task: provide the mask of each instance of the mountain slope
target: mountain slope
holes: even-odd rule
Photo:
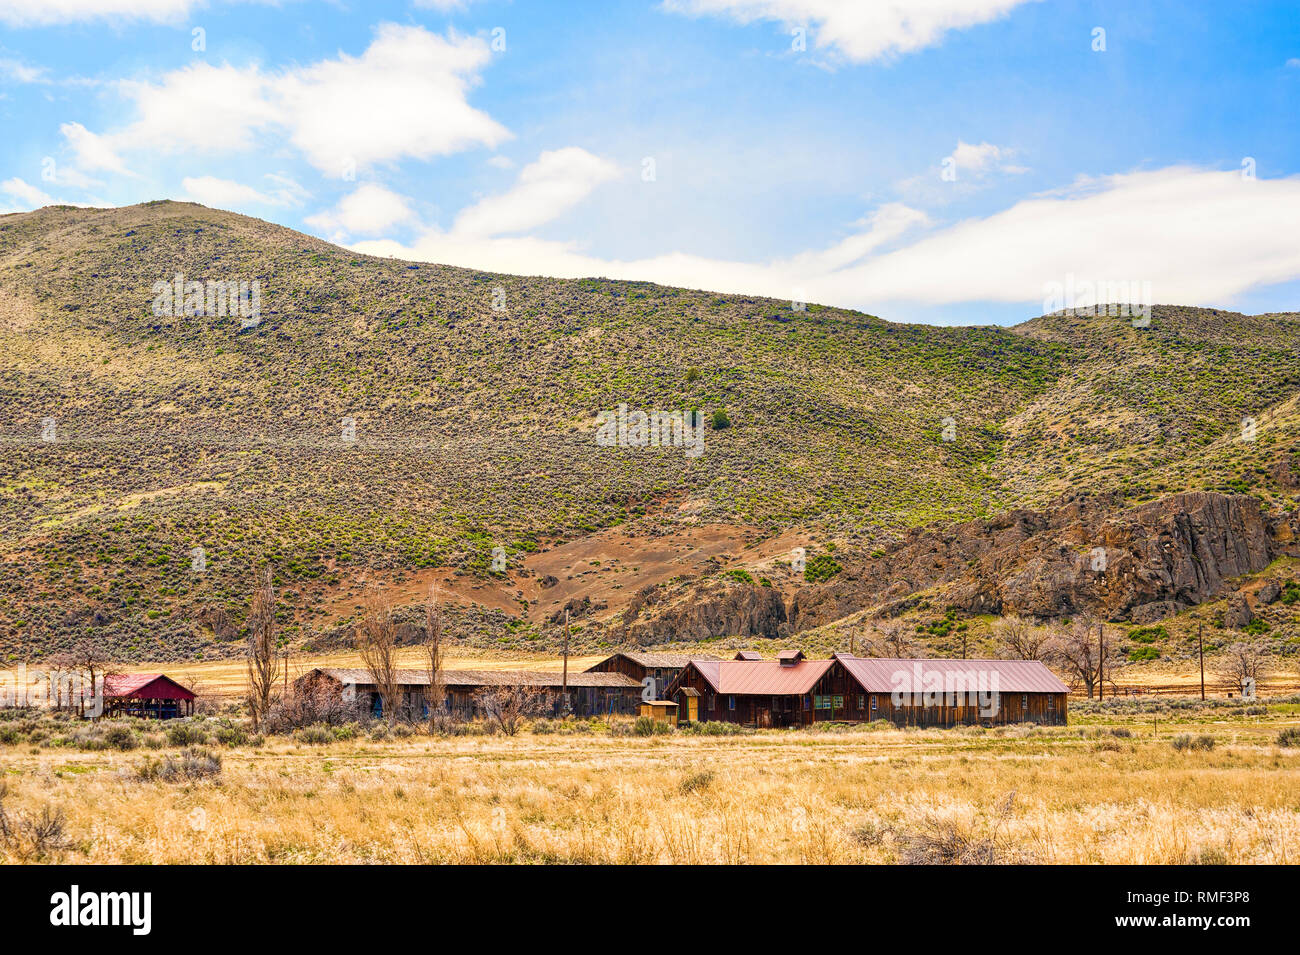
[[[1274,508],[1292,499],[1300,361],[1300,318],[1157,307],[1150,329],[1134,329],[1126,319],[1043,317],[1013,329],[896,325],[859,312],[623,282],[509,276],[362,256],[264,222],[181,202],[102,210],[51,208],[0,218],[0,652],[41,651],[95,632],[139,657],[219,651],[238,635],[251,573],[268,563],[277,571],[287,637],[311,639],[350,612],[365,575],[403,580],[438,569],[503,593],[482,627],[506,647],[537,640],[565,589],[534,588],[526,557],[620,524],[639,540],[701,526],[737,526],[737,550],[793,528],[817,548],[834,542],[845,562],[889,544],[909,527],[991,516],[1009,507],[1046,505],[1063,491],[1118,491],[1133,503],[1194,486],[1257,492]],[[643,412],[697,409],[710,427],[699,458],[675,448],[598,447],[597,415],[622,404]],[[195,281],[258,281],[262,321],[245,329],[238,317],[155,316],[154,285],[180,274]],[[633,566],[609,596],[625,602],[645,582]],[[1261,422],[1255,442],[1232,441],[1246,415]],[[692,573],[723,573],[729,560],[709,557]],[[492,573],[493,547],[504,549],[506,571]],[[54,419],[56,441],[41,440],[45,419]],[[205,569],[191,569],[193,548],[203,547]],[[355,441],[344,440],[344,419],[355,421]]]

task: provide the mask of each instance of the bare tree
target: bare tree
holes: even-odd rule
[[[107,652],[99,641],[88,638],[78,642],[65,657],[75,691],[75,700],[68,699],[69,707],[76,706],[80,715],[86,715],[86,707],[104,692],[107,679],[118,674],[109,672],[112,665]],[[91,715],[97,718],[98,712]]]
[[[876,625],[874,634],[865,639],[873,656],[895,658],[908,658],[917,656],[919,652],[918,647],[902,623],[895,621]]]
[[[1042,661],[1046,659],[1051,648],[1051,632],[1048,628],[1036,625],[1030,621],[1018,616],[1013,615],[1000,618],[993,626],[993,632],[996,650],[999,656],[1013,659]]]
[[[429,600],[426,605],[426,631],[424,641],[424,649],[427,668],[428,682],[425,693],[428,710],[429,733],[435,732],[441,717],[445,696],[441,642],[442,632],[441,610],[438,604],[437,584],[433,583],[430,588]]]
[[[397,677],[397,629],[388,600],[381,590],[375,585],[368,594],[362,616],[355,633],[355,645],[381,698],[384,716],[389,726],[395,722],[400,701],[400,689]]]
[[[1260,643],[1236,642],[1226,648],[1225,654],[1219,661],[1218,674],[1223,680],[1242,692],[1245,679],[1254,680],[1258,685],[1269,673],[1269,659]]]
[[[476,693],[476,700],[485,715],[504,733],[509,736],[516,735],[528,719],[540,715],[543,710],[546,695],[538,689],[525,686],[496,686],[482,689]]]
[[[1114,649],[1117,641],[1105,638],[1103,624],[1086,615],[1075,618],[1067,629],[1053,636],[1046,651],[1046,658],[1066,671],[1072,686],[1082,685],[1091,699],[1094,695],[1094,691],[1100,688],[1117,662]]]
[[[70,653],[63,652],[50,655],[44,661],[45,678],[48,686],[46,700],[48,706],[56,710],[62,710],[72,702],[69,696],[65,701],[65,690],[69,689],[70,680],[68,678],[73,668]]]
[[[270,711],[276,695],[276,687],[280,671],[280,659],[277,650],[277,623],[275,615],[275,595],[272,582],[272,573],[269,567],[264,572],[263,581],[253,593],[248,617],[248,639],[246,651],[248,679],[248,704],[254,732],[258,732],[262,722]]]

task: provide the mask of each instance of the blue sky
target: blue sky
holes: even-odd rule
[[[238,210],[369,252],[528,274],[604,275],[855,307],[895,320],[1009,324],[1042,313],[1051,288],[1110,284],[1138,299],[1259,311],[1300,309],[1300,10],[1292,3],[1054,2],[1050,0],[936,0],[895,4],[828,0],[671,0],[664,2],[267,3],[176,0],[0,0],[0,211],[21,211],[54,201],[116,206],[168,196]]]

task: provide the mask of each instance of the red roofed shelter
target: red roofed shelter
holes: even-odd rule
[[[196,695],[191,691],[166,675],[156,674],[136,674],[110,675],[104,679],[104,716],[125,715],[155,719],[167,719],[193,715]]]

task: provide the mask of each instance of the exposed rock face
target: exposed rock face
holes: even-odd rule
[[[1113,499],[1104,497],[1075,499],[1047,512],[1015,511],[989,521],[968,522],[947,529],[914,532],[901,546],[853,574],[824,586],[800,589],[791,601],[791,628],[805,630],[879,603],[906,610],[907,595],[945,583],[945,602],[971,613],[1014,613],[1044,618],[1087,612],[1113,619],[1147,623],[1225,592],[1228,579],[1260,570],[1280,554],[1297,552],[1295,519],[1268,518],[1254,497],[1197,492],[1180,494],[1116,513]]]
[[[680,593],[670,596],[660,587],[646,587],[624,614],[625,639],[643,645],[678,640],[700,640],[724,635],[778,637],[787,618],[784,603],[777,589],[731,581],[713,581],[706,584],[686,586]]]

